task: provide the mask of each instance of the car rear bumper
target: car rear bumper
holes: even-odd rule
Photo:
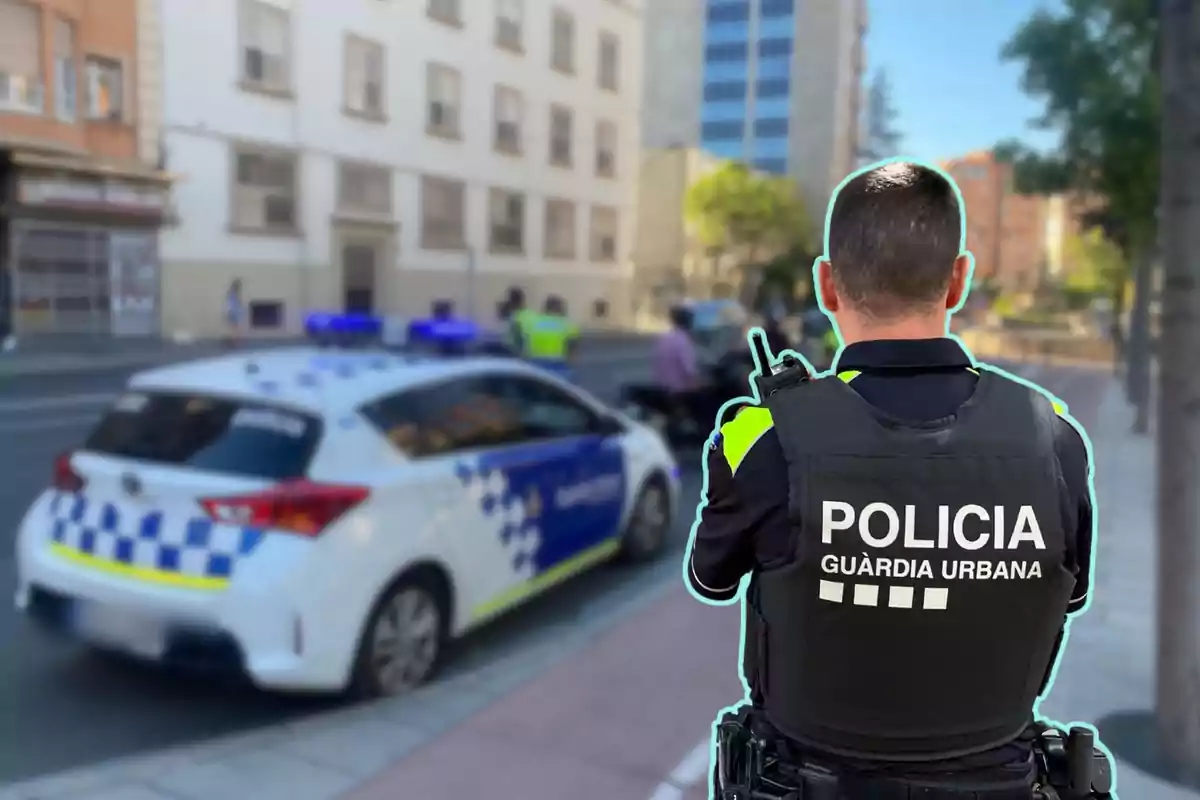
[[[365,610],[349,597],[340,602],[335,570],[317,568],[321,559],[314,542],[286,536],[267,541],[239,567],[232,580],[221,589],[201,589],[161,584],[110,572],[64,557],[47,542],[40,499],[29,511],[18,534],[16,607],[41,628],[99,647],[190,670],[245,675],[256,685],[269,689],[307,691],[336,691],[346,686]],[[125,615],[152,628],[158,645],[150,650],[117,637],[99,639],[80,622],[81,610],[103,608],[106,616]]]

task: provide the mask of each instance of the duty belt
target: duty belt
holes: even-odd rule
[[[1014,775],[1012,779],[975,784],[949,784],[915,778],[840,775],[831,769],[803,758],[782,759],[776,744],[755,733],[749,720],[750,707],[725,714],[717,728],[717,763],[714,770],[715,800],[840,800],[866,798],[873,800],[1101,800],[1111,798],[1112,778],[1108,756],[1094,747],[1092,731],[1077,728],[1066,734],[1043,724],[1034,726],[1034,762],[1027,773]]]

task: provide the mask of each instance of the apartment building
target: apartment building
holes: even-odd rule
[[[154,0],[0,0],[0,318],[20,335],[145,336],[159,333],[160,271],[157,244],[158,230],[170,213],[169,177],[159,170],[157,13]]]
[[[620,322],[627,315],[639,145],[642,22],[640,4],[629,0],[296,0],[163,0],[166,96],[164,134],[168,163],[182,176],[175,194],[181,223],[164,235],[165,315],[169,328],[203,335],[219,328],[224,294],[234,280],[241,281],[252,333],[273,334],[295,330],[308,310],[329,309],[408,315],[425,314],[435,299],[453,300],[459,310],[487,320],[510,286],[521,286],[533,304],[554,293],[565,298],[570,314],[582,323]]]

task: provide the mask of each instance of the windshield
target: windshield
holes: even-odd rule
[[[234,400],[196,394],[130,392],[118,400],[91,433],[84,447],[86,451],[165,465],[182,466],[240,476],[278,480],[304,477],[322,431],[321,421],[315,417],[271,404]]]

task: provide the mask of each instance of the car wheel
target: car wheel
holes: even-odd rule
[[[660,479],[652,479],[641,489],[634,506],[622,538],[621,553],[624,559],[631,561],[641,561],[649,559],[660,553],[665,546],[668,532],[670,528],[670,504],[668,491]]]
[[[445,602],[434,581],[417,577],[402,580],[392,587],[377,604],[364,630],[352,685],[352,693],[360,697],[369,698],[400,695],[416,688],[432,679],[440,665],[447,638],[448,622]]]

